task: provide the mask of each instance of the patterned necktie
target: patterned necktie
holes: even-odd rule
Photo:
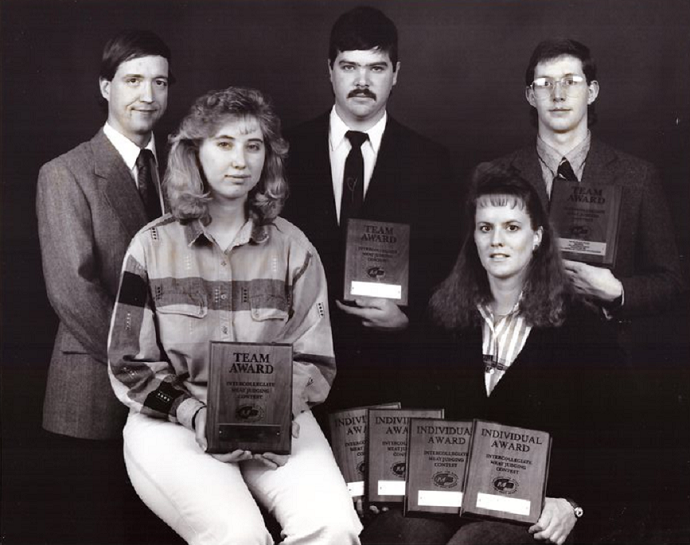
[[[137,171],[137,183],[139,192],[145,207],[147,217],[149,221],[153,220],[161,215],[161,210],[159,196],[154,181],[153,171],[155,168],[155,162],[153,154],[149,149],[142,149],[136,161]]]
[[[568,160],[564,157],[561,161],[557,169],[556,178],[568,181],[573,181],[577,182],[578,179],[573,170],[571,165]]]
[[[357,217],[362,206],[364,193],[364,163],[361,146],[369,138],[366,133],[355,131],[349,131],[345,134],[352,146],[345,163],[343,181],[340,216],[340,225],[345,226],[348,218],[352,218]]]

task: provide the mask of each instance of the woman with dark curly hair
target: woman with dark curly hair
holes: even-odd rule
[[[591,521],[604,518],[600,509],[608,494],[603,436],[614,433],[618,407],[614,401],[617,384],[610,381],[616,369],[622,367],[621,353],[602,319],[572,295],[559,253],[555,234],[533,186],[513,173],[493,168],[478,172],[468,201],[468,234],[453,271],[436,289],[428,306],[435,333],[426,339],[418,359],[425,364],[406,400],[417,406],[443,406],[448,420],[468,420],[477,418],[551,433],[553,444],[547,496],[538,522],[530,527],[505,522],[456,519],[403,519],[398,512],[381,514],[362,534],[362,543],[459,544],[533,543],[537,540],[563,544],[584,512]]]
[[[309,409],[327,397],[335,374],[335,366],[324,273],[319,256],[302,232],[278,216],[288,192],[282,167],[288,146],[281,136],[279,120],[266,97],[256,90],[233,87],[199,97],[172,138],[165,184],[172,212],[149,224],[135,236],[126,255],[110,332],[109,371],[114,392],[131,410],[124,432],[124,455],[131,482],[143,501],[190,544],[272,544],[259,505],[272,514],[281,526],[285,544],[356,544],[361,526],[329,446]],[[290,456],[241,450],[220,454],[206,454],[207,389],[210,340],[292,344],[294,357],[292,386],[293,438]]]

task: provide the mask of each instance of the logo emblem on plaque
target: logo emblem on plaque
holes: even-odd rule
[[[406,467],[406,463],[404,462],[399,462],[392,465],[391,469],[394,474],[399,477],[405,477]]]
[[[357,465],[357,471],[363,476],[365,473],[366,463],[363,461]]]
[[[448,471],[442,471],[444,472],[439,472],[433,475],[433,481],[436,486],[442,488],[452,488],[456,486],[458,482],[458,477],[455,473]]]
[[[248,404],[250,405],[242,405],[237,408],[236,412],[236,416],[238,420],[242,420],[248,422],[252,422],[260,420],[263,418],[264,414],[262,407],[255,405]]]
[[[385,270],[381,267],[375,266],[367,269],[367,275],[372,278],[377,279],[383,278],[385,275]]]
[[[493,480],[493,485],[494,489],[500,493],[510,495],[514,494],[518,488],[518,484],[515,480],[505,477],[498,477]]]

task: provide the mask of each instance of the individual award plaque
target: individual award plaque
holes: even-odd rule
[[[613,266],[616,257],[620,209],[622,191],[619,186],[594,184],[561,180],[555,180],[551,196],[550,215],[558,235],[558,243],[564,258],[604,266]]]
[[[400,402],[382,404],[369,407],[362,407],[334,412],[329,415],[329,425],[331,437],[331,445],[335,459],[339,467],[352,497],[360,497],[364,495],[365,464],[365,452],[367,421],[367,409],[371,408],[384,409],[400,409]]]
[[[407,457],[407,470],[404,509],[406,515],[426,513],[443,514],[459,514],[463,496],[462,489],[472,430],[472,422],[447,421],[440,419],[422,419],[412,418],[409,422]]]
[[[353,301],[358,298],[384,298],[393,300],[399,305],[404,306],[408,304],[409,252],[410,226],[405,224],[381,222],[361,219],[349,219],[347,227],[344,280],[344,301]]]
[[[550,435],[545,432],[503,425],[496,423],[474,420],[470,451],[466,469],[461,514],[529,524],[535,524],[542,512],[548,474],[551,444]]]
[[[266,344],[223,342],[210,342],[210,360],[206,436],[208,444],[207,453],[225,453],[240,449],[255,453],[272,452],[278,454],[289,454],[291,450],[292,372],[292,346],[288,344]]]
[[[441,409],[420,410],[414,409],[369,409],[366,450],[367,478],[366,496],[370,504],[393,503],[403,503],[405,494],[406,460],[408,425],[409,419],[413,417],[422,418],[443,418],[445,412]]]

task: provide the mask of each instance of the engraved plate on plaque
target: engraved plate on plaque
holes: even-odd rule
[[[461,514],[529,524],[534,524],[540,516],[543,506],[548,475],[551,444],[550,435],[546,432],[502,425],[497,423],[475,420],[473,427],[469,458],[466,466]]]
[[[348,219],[345,258],[344,285],[344,301],[353,301],[358,298],[384,298],[393,300],[399,305],[404,306],[408,304],[409,254],[410,225],[359,219]]]
[[[210,360],[206,436],[208,444],[207,453],[225,453],[240,449],[255,453],[272,452],[278,454],[289,454],[291,449],[292,360],[292,346],[287,344],[270,344],[219,342],[210,342]]]
[[[459,514],[462,499],[463,481],[470,443],[472,428],[472,421],[453,421],[412,418],[409,425],[407,459],[407,471],[405,501],[405,513]]]

